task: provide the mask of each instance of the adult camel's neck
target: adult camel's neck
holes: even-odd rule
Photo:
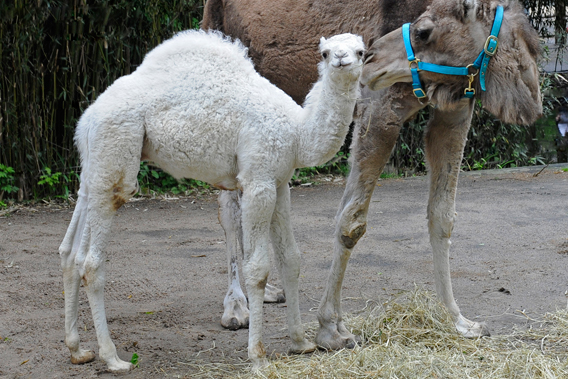
[[[341,147],[353,118],[353,112],[359,93],[359,82],[355,80],[347,81],[324,79],[316,83],[308,95],[303,108],[298,133],[298,147],[296,163],[296,167],[311,167],[323,164],[331,159]]]

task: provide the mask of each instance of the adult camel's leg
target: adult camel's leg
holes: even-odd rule
[[[438,296],[448,309],[459,332],[467,337],[478,337],[490,334],[485,324],[470,321],[462,316],[453,296],[450,273],[449,256],[450,238],[455,218],[455,198],[459,172],[466,140],[472,116],[473,104],[470,100],[463,100],[457,109],[450,111],[432,110],[425,136],[425,143],[426,157],[429,169],[430,190],[427,215],[430,240],[433,250],[434,269],[436,289]]]
[[[351,148],[351,167],[345,190],[336,217],[336,225],[333,260],[324,294],[318,312],[320,327],[316,337],[316,343],[321,347],[327,349],[336,349],[355,346],[355,337],[344,326],[341,309],[341,288],[347,264],[353,248],[366,231],[366,218],[370,200],[378,178],[388,160],[399,134],[401,125],[424,106],[417,101],[409,90],[409,86],[405,84],[397,84],[381,92],[364,91],[362,96],[363,100],[357,107],[356,123]]]
[[[279,186],[277,190],[277,198],[275,210],[272,217],[270,235],[276,261],[285,290],[288,295],[287,308],[287,319],[292,345],[291,352],[296,353],[302,353],[314,351],[317,348],[315,344],[306,340],[300,317],[299,304],[298,281],[300,270],[300,253],[297,247],[293,234],[290,219],[290,191],[287,181]]]

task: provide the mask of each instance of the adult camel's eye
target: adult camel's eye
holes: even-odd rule
[[[416,38],[424,42],[428,40],[432,31],[432,29],[417,29],[415,33]]]

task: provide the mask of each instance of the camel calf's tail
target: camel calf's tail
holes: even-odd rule
[[[71,221],[69,225],[65,236],[59,248],[59,252],[62,260],[61,262],[64,269],[76,264],[85,260],[86,250],[79,253],[82,241],[85,237],[84,246],[88,246],[89,236],[85,235],[87,230],[88,202],[88,181],[86,175],[88,171],[89,162],[88,135],[88,127],[85,123],[86,117],[82,117],[78,124],[74,140],[80,155],[81,166],[80,185],[76,204]]]

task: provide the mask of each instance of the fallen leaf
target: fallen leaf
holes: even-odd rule
[[[201,255],[191,255],[192,258],[205,257],[207,256],[204,254]]]

